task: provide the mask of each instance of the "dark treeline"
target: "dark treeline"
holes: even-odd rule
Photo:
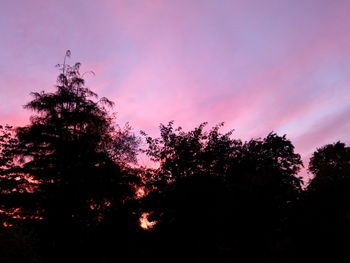
[[[85,85],[79,62],[73,66],[61,64],[55,92],[32,92],[33,99],[24,107],[34,112],[27,126],[14,128],[8,126],[0,127],[0,262],[34,262],[39,263],[54,262],[138,262],[142,261],[159,262],[315,262],[320,261],[347,262],[350,239],[350,148],[340,141],[315,150],[310,160],[309,170],[314,176],[307,186],[298,175],[303,165],[299,154],[295,153],[293,144],[286,137],[271,133],[265,137],[244,142],[233,138],[232,132],[224,133],[220,132],[221,124],[209,129],[203,124],[189,132],[173,126],[173,122],[160,126],[160,138],[152,138],[142,131],[140,137],[133,134],[130,126],[120,127],[116,124],[112,109],[113,103],[106,98],[100,98]],[[145,154],[160,166],[154,169],[136,166],[138,152]],[[142,148],[141,141],[147,142]]]

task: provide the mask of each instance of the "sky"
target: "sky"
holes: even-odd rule
[[[86,85],[101,96],[105,96],[116,103],[117,119],[120,124],[129,122],[136,132],[143,130],[154,137],[159,134],[159,124],[174,120],[176,124],[190,130],[203,122],[208,122],[210,127],[225,121],[225,130],[235,129],[233,136],[244,140],[265,136],[271,131],[287,135],[303,158],[305,164],[316,148],[339,140],[350,144],[350,15],[350,1],[332,0],[230,0],[124,0],[0,0],[0,124],[27,125],[31,113],[23,109],[22,105],[31,100],[30,91],[53,91],[56,78],[59,72],[55,65],[63,62],[65,52],[69,49],[72,53],[69,63],[82,62],[82,71],[94,71],[96,76],[86,75]]]

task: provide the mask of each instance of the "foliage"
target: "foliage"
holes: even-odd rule
[[[28,196],[33,189],[30,185],[27,178],[19,176],[17,170],[15,167],[16,160],[15,155],[18,145],[18,141],[11,126],[0,126],[0,201],[0,225],[11,225],[19,219],[31,216],[22,211],[23,205],[23,198]]]
[[[281,136],[271,133],[264,139],[253,139],[244,143],[231,137],[232,131],[223,134],[219,131],[223,124],[217,125],[208,131],[204,131],[205,123],[191,131],[185,133],[181,127],[174,129],[172,121],[168,125],[160,125],[160,138],[152,138],[143,132],[149,147],[144,151],[155,161],[160,163],[151,179],[158,178],[155,183],[158,187],[156,191],[151,192],[144,200],[143,206],[154,212],[151,219],[158,222],[154,231],[160,235],[159,240],[167,240],[165,247],[160,244],[164,253],[174,253],[181,257],[189,253],[194,261],[197,253],[211,262],[224,252],[216,248],[217,242],[232,250],[236,250],[237,256],[236,260],[243,260],[239,254],[248,249],[248,245],[244,243],[247,238],[256,240],[256,244],[250,243],[250,248],[261,249],[262,244],[270,241],[260,237],[270,235],[284,227],[286,217],[290,208],[297,201],[301,191],[301,179],[296,176],[302,166],[300,155],[295,153],[293,145],[285,136]],[[242,248],[237,249],[235,242]],[[171,252],[176,246],[177,252]],[[197,244],[195,248],[190,244]],[[182,239],[186,235],[186,241]]]
[[[316,150],[310,158],[309,171],[314,175],[302,197],[299,206],[299,212],[294,215],[296,223],[300,228],[294,232],[299,233],[301,244],[309,248],[304,258],[310,261],[326,261],[341,262],[347,255],[348,248],[350,244],[350,226],[349,222],[350,208],[350,198],[349,194],[350,188],[350,148],[340,141],[332,144],[328,144]]]
[[[350,147],[347,147],[344,143],[340,142],[335,143],[326,145],[318,149],[313,155],[310,160],[309,171],[315,176],[311,183],[309,187],[311,188],[318,187],[315,185],[324,184],[332,184],[337,182],[344,183],[350,179]]]
[[[25,108],[34,112],[30,119],[30,124],[16,129],[16,146],[10,153],[17,159],[16,163],[3,158],[4,165],[13,166],[7,171],[21,180],[30,181],[36,188],[26,200],[22,194],[22,206],[33,215],[38,215],[43,222],[39,225],[45,239],[49,241],[46,245],[48,253],[56,253],[60,249],[63,258],[69,252],[69,248],[88,241],[83,237],[92,229],[98,227],[108,214],[120,209],[123,204],[134,195],[132,184],[137,183],[137,178],[130,168],[128,162],[135,162],[138,144],[138,139],[133,135],[129,126],[123,129],[114,124],[114,115],[108,111],[114,104],[106,98],[100,98],[86,86],[80,71],[80,63],[70,66],[64,63],[61,68],[62,73],[58,77],[55,92],[32,92],[33,100],[26,104]],[[3,137],[6,142],[11,141],[7,137]],[[2,148],[5,155],[7,148]],[[71,236],[68,241],[67,235]],[[19,186],[17,182],[17,192]]]
[[[192,131],[184,132],[180,126],[174,130],[173,126],[173,122],[169,122],[167,126],[163,125],[160,126],[161,138],[153,138],[144,133],[148,147],[145,151],[148,156],[155,162],[159,162],[160,166],[157,172],[162,175],[161,180],[170,182],[180,178],[205,172],[209,174],[218,173],[217,169],[227,169],[226,165],[230,157],[233,153],[235,149],[242,142],[229,139],[232,131],[225,134],[220,134],[219,129],[223,124],[217,125],[208,132],[203,131],[207,123],[203,123]]]

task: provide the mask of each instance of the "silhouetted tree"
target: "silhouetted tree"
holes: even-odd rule
[[[325,145],[314,152],[310,160],[309,170],[314,176],[307,188],[301,204],[302,208],[300,218],[302,229],[304,233],[304,240],[302,240],[302,244],[310,246],[304,257],[314,260],[331,260],[337,262],[342,261],[347,255],[350,242],[350,222],[349,218],[350,214],[350,148],[340,141],[336,143]]]
[[[159,245],[162,252],[171,254],[174,261],[182,259],[187,255],[191,255],[191,259],[197,262],[206,262],[232,260],[263,259],[269,257],[261,253],[275,245],[276,237],[284,226],[289,208],[298,198],[301,191],[301,179],[296,176],[302,164],[299,154],[294,153],[294,148],[290,141],[273,133],[262,139],[255,139],[245,143],[231,138],[232,132],[221,134],[219,130],[221,125],[216,126],[208,132],[204,131],[205,123],[190,132],[185,132],[180,128],[174,129],[171,121],[167,126],[161,125],[161,138],[152,138],[144,134],[149,147],[146,152],[153,160],[159,162],[159,167],[152,176],[152,181],[156,176],[157,191],[150,193],[145,199],[144,208],[153,212],[152,219],[158,222],[153,232],[161,241]],[[257,253],[249,253],[253,248]]]
[[[340,141],[336,143],[326,145],[318,149],[311,157],[309,166],[309,170],[314,176],[308,187],[310,189],[315,189],[321,187],[333,186],[336,184],[342,185],[346,184],[350,179],[350,148]]]
[[[144,134],[149,147],[145,151],[154,161],[159,163],[159,168],[152,174],[153,185],[157,190],[150,193],[144,200],[143,208],[152,211],[150,220],[154,220],[158,222],[152,234],[156,236],[156,247],[159,261],[165,253],[171,255],[170,262],[182,261],[186,254],[188,260],[195,260],[202,256],[204,260],[214,260],[216,241],[215,235],[224,211],[223,197],[226,191],[223,179],[236,145],[241,143],[230,138],[231,132],[224,134],[219,133],[220,124],[208,132],[204,130],[206,123],[202,124],[193,130],[188,132],[183,131],[181,127],[174,129],[171,121],[169,125],[160,125],[161,138],[152,138]]]
[[[297,175],[302,166],[301,155],[294,153],[294,147],[290,141],[284,136],[279,136],[274,133],[270,133],[266,138],[260,139],[253,139],[244,143],[238,151],[230,169],[227,179],[232,194],[231,201],[233,209],[230,217],[231,223],[234,227],[229,228],[226,233],[234,238],[239,245],[242,254],[241,257],[249,260],[285,262],[285,251],[290,249],[283,247],[278,247],[279,244],[283,244],[287,238],[285,234],[288,228],[288,216],[296,203],[302,191],[301,185],[302,181]],[[249,252],[254,250],[254,254]]]
[[[60,65],[62,73],[58,75],[56,91],[50,93],[44,92],[35,92],[31,95],[35,98],[24,106],[35,112],[28,126],[16,128],[18,143],[15,155],[20,158],[20,164],[14,169],[20,178],[30,178],[36,182],[37,188],[34,200],[36,211],[43,219],[42,225],[47,225],[44,229],[47,235],[51,256],[55,253],[59,253],[63,257],[50,258],[51,261],[67,260],[69,254],[79,257],[85,255],[88,259],[90,250],[84,254],[78,250],[84,248],[83,242],[97,242],[85,237],[90,235],[110,211],[119,211],[126,200],[134,195],[131,183],[137,179],[131,171],[127,163],[136,160],[136,149],[138,145],[138,140],[131,132],[128,126],[124,129],[118,128],[114,123],[114,117],[107,109],[114,104],[106,98],[98,99],[97,95],[85,86],[84,80],[79,72],[80,63],[70,66],[65,63]],[[70,261],[79,261],[83,259],[70,256]],[[71,52],[67,51],[66,57],[70,56]]]
[[[302,164],[302,162],[299,154],[294,153],[294,147],[290,141],[284,136],[279,136],[271,132],[265,139],[253,139],[243,144],[241,148],[237,151],[232,163],[227,180],[230,185],[234,188],[239,187],[234,191],[243,193],[240,198],[251,201],[255,208],[261,210],[258,214],[264,214],[268,217],[268,206],[274,210],[282,211],[292,202],[297,200],[301,192],[301,179],[297,176]],[[256,214],[258,210],[252,212]]]
[[[13,225],[17,219],[27,216],[25,212],[22,210],[23,202],[23,198],[28,195],[31,189],[26,178],[22,178],[14,171],[15,161],[15,153],[18,143],[11,126],[0,126],[0,212],[0,225]]]

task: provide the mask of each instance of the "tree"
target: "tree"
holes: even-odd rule
[[[316,150],[310,159],[309,170],[314,176],[307,188],[307,194],[315,200],[322,201],[322,206],[328,209],[332,209],[332,216],[341,213],[345,216],[350,212],[350,208],[349,204],[350,200],[348,193],[350,189],[350,147],[347,147],[343,142],[337,142],[335,143],[326,145]],[[317,204],[321,206],[321,203]]]
[[[118,128],[114,123],[114,115],[108,111],[114,104],[106,98],[100,98],[86,86],[83,77],[80,73],[80,62],[71,67],[64,62],[60,67],[61,71],[57,80],[56,90],[52,92],[32,92],[33,100],[26,104],[25,108],[34,111],[30,124],[24,127],[17,128],[16,133],[18,144],[15,152],[21,163],[14,169],[20,177],[34,179],[38,188],[35,194],[35,203],[36,211],[42,215],[44,230],[51,241],[50,248],[54,250],[66,248],[65,255],[73,250],[77,256],[78,249],[73,247],[77,245],[88,241],[84,238],[90,230],[98,227],[110,211],[119,209],[127,199],[134,195],[131,183],[138,179],[131,173],[127,162],[136,160],[136,152],[138,145],[138,140],[131,132],[129,126],[125,129]],[[71,56],[68,50],[65,59]]]
[[[347,256],[350,239],[349,240],[350,230],[349,218],[350,212],[350,147],[339,141],[332,144],[328,144],[316,150],[310,159],[309,170],[314,176],[307,187],[302,199],[300,217],[298,224],[301,229],[302,235],[301,244],[310,247],[303,257],[307,259],[316,261],[321,260],[340,262]]]
[[[221,124],[205,132],[205,123],[191,131],[185,132],[180,128],[174,129],[172,121],[168,125],[160,125],[161,138],[152,138],[144,134],[148,145],[146,152],[154,161],[159,162],[159,167],[152,176],[152,181],[156,177],[156,191],[150,193],[144,200],[145,205],[151,212],[152,219],[158,222],[152,231],[160,236],[159,251],[176,255],[174,262],[190,252],[193,260],[216,261],[234,260],[261,259],[259,252],[269,249],[266,244],[271,245],[280,240],[275,238],[278,231],[284,227],[289,208],[297,201],[301,192],[301,179],[296,176],[302,165],[300,155],[295,153],[293,145],[285,136],[281,136],[271,133],[264,139],[253,139],[244,143],[231,137],[232,131],[224,134],[220,132]],[[257,253],[249,253],[253,248]],[[276,257],[272,252],[270,256]]]
[[[23,210],[23,205],[22,198],[24,197],[28,198],[32,189],[29,185],[26,178],[21,178],[15,170],[15,153],[18,141],[14,134],[13,128],[7,125],[5,126],[0,126],[0,224],[4,226],[11,226],[17,221],[28,216]]]
[[[300,155],[294,152],[294,147],[290,141],[285,136],[279,136],[274,133],[269,133],[265,139],[253,139],[243,144],[236,154],[235,162],[232,163],[230,174],[228,180],[233,186],[238,185],[245,185],[250,188],[244,190],[249,194],[251,199],[255,196],[254,202],[264,202],[267,204],[273,205],[277,208],[281,209],[286,206],[291,202],[296,201],[300,194],[302,181],[298,174],[303,164],[302,163]]]
[[[174,255],[167,261],[176,262],[186,257],[190,261],[215,259],[216,235],[220,220],[223,216],[225,195],[224,176],[223,172],[227,169],[232,154],[238,142],[230,138],[231,132],[222,135],[219,131],[222,123],[205,132],[205,122],[189,132],[183,131],[181,127],[174,128],[172,121],[166,125],[160,125],[161,138],[153,138],[144,134],[148,147],[145,151],[154,161],[159,163],[159,167],[151,174],[151,191],[142,201],[142,207],[146,212],[150,212],[150,220],[158,222],[145,238],[153,240],[152,247],[148,248],[158,257],[151,259],[158,262],[167,254]]]
[[[284,262],[285,258],[284,254],[291,250],[287,245],[283,245],[289,237],[290,231],[290,216],[302,193],[302,180],[298,177],[298,173],[303,165],[299,154],[295,153],[293,144],[285,136],[279,136],[274,133],[270,133],[264,138],[252,139],[242,144],[242,147],[238,150],[230,168],[227,178],[231,191],[231,206],[233,207],[229,221],[233,227],[228,227],[227,236],[235,236],[239,241],[242,258],[246,253],[252,261],[271,260],[278,262]],[[253,249],[254,253],[250,253]]]
[[[322,184],[344,183],[350,179],[350,147],[346,147],[345,143],[339,142],[334,143],[326,145],[318,149],[313,154],[310,160],[309,170],[314,176],[308,188],[314,188]]]
[[[173,129],[173,122],[169,122],[166,126],[162,124],[160,126],[161,138],[152,138],[143,133],[149,147],[144,151],[153,161],[158,162],[160,166],[157,172],[162,175],[161,180],[168,182],[176,181],[181,178],[197,174],[205,173],[210,174],[217,175],[227,169],[227,165],[234,152],[241,142],[230,138],[232,131],[222,135],[219,130],[223,123],[213,127],[208,133],[204,129],[207,124],[203,123],[193,130],[188,132],[183,131],[181,127]]]

